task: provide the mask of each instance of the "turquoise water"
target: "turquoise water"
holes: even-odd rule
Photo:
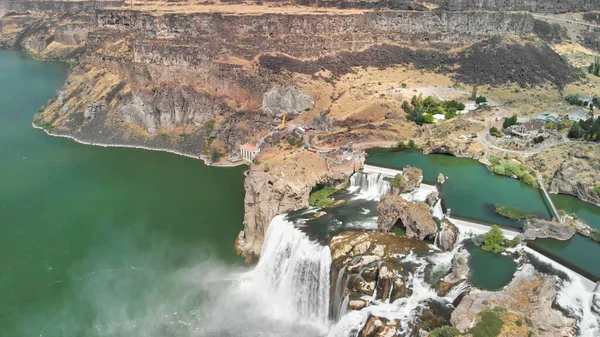
[[[55,94],[65,80],[67,68],[65,64],[35,61],[16,52],[0,51],[0,336],[13,337],[28,336],[185,336],[190,329],[183,322],[203,322],[200,303],[214,294],[220,294],[219,288],[225,283],[216,276],[212,284],[197,285],[217,269],[242,265],[234,250],[234,242],[243,222],[243,168],[216,168],[204,166],[201,161],[166,153],[129,149],[105,148],[81,145],[67,139],[55,138],[31,127],[32,114]]]
[[[499,255],[491,252],[485,251],[472,244],[467,244],[466,247],[471,255],[469,259],[469,266],[471,269],[471,282],[474,286],[490,290],[496,290],[500,289],[510,282],[514,273],[517,268],[517,263],[510,257]],[[494,268],[488,268],[493,264]]]
[[[550,210],[539,190],[508,177],[497,176],[488,171],[486,167],[475,160],[438,154],[425,155],[414,152],[394,152],[372,153],[367,159],[368,164],[399,168],[409,165],[422,169],[425,180],[435,181],[440,172],[449,177],[444,187],[446,201],[453,214],[481,220],[492,223],[520,228],[524,225],[522,221],[515,221],[496,215],[493,209],[493,204],[501,204],[533,212],[539,216],[546,218],[550,218]],[[565,262],[576,265],[593,274],[600,277],[600,264],[597,259],[600,254],[600,244],[576,234],[571,240],[564,242],[553,240],[536,240],[535,243],[555,254]],[[564,209],[569,213],[576,213],[596,228],[600,222],[600,207],[589,204],[570,196],[555,195],[551,196],[559,209]]]

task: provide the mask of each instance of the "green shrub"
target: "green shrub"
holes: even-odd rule
[[[212,148],[211,149],[211,161],[213,162],[217,162],[223,156],[221,152],[220,152],[216,149],[214,147]]]
[[[410,139],[408,143],[408,146],[411,148],[415,148],[416,146],[415,142],[413,141],[415,140]]]
[[[334,187],[329,186],[317,190],[311,193],[309,197],[309,205],[317,207],[327,207],[332,205],[336,202],[334,199],[329,197],[337,191]]]
[[[509,246],[507,247],[513,248],[517,246],[521,241],[520,237],[516,236],[511,240],[507,240],[506,243]]]
[[[477,104],[484,103],[488,102],[487,101],[487,98],[483,96],[478,96],[475,101],[476,101]]]
[[[518,327],[521,327],[523,325],[523,321],[521,319],[517,319],[515,323]]]
[[[504,251],[504,247],[503,247],[505,240],[503,233],[497,225],[493,225],[490,230],[482,236],[483,242],[481,246],[482,250],[490,251],[495,253],[499,253]]]
[[[397,188],[407,180],[400,174],[397,174],[395,177],[390,180],[390,182],[392,186]]]
[[[491,156],[490,155],[489,160],[492,165],[499,165],[500,163],[500,158],[496,156]]]
[[[496,127],[492,127],[489,129],[489,133],[492,135],[497,135],[499,131]]]
[[[503,326],[503,322],[500,318],[494,311],[490,310],[486,310],[481,313],[481,320],[472,328],[471,332],[474,337],[497,337],[502,330]]]
[[[533,328],[533,321],[528,317],[524,317],[525,322],[528,327]]]
[[[429,337],[455,337],[460,335],[460,331],[457,328],[449,326],[444,326],[436,328],[430,332]]]
[[[600,185],[594,187],[594,191],[595,193],[600,195]]]
[[[510,117],[505,119],[503,123],[503,128],[505,129],[509,127],[517,124],[517,116],[516,114]]]
[[[406,88],[407,86],[407,84],[406,83],[402,83],[401,86],[402,88]]]

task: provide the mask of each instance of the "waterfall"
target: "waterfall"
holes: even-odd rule
[[[357,172],[351,176],[351,185],[349,189],[351,192],[359,194],[361,198],[377,200],[383,195],[391,193],[391,186],[390,182],[386,180],[384,174],[374,173]]]
[[[428,264],[427,260],[410,253],[401,260],[419,265],[414,274],[410,275],[407,283],[412,292],[411,296],[398,299],[392,303],[376,299],[376,293],[368,299],[374,304],[357,311],[350,311],[339,319],[329,332],[328,337],[336,337],[355,336],[357,331],[363,327],[369,315],[373,315],[389,319],[400,319],[400,335],[405,335],[418,317],[423,307],[427,305],[427,301],[440,301],[446,304],[446,299],[438,297],[436,293],[425,280],[424,275],[425,268]]]
[[[310,241],[307,236],[285,219],[285,215],[279,215],[272,220],[266,234],[259,262],[254,272],[253,281],[253,286],[267,288],[273,301],[273,311],[285,312],[298,320],[324,327],[329,326],[330,267],[332,262],[329,247]]]
[[[528,247],[524,247],[524,251],[532,255],[538,260],[565,274],[567,279],[558,278],[556,303],[563,309],[570,313],[577,321],[577,327],[579,331],[579,336],[584,337],[600,336],[600,316],[592,311],[593,300],[595,284],[591,281],[545,256],[540,254]]]
[[[464,281],[451,288],[449,292],[447,293],[445,297],[448,301],[452,303],[462,294],[467,291],[471,288],[467,281]]]

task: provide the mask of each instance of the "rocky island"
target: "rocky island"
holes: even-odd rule
[[[591,336],[600,331],[600,320],[587,301],[575,309],[564,303],[566,294],[580,277],[547,261],[523,245],[513,249],[520,268],[501,290],[478,289],[472,281],[470,242],[479,232],[454,219],[444,203],[444,174],[435,186],[423,181],[423,170],[409,166],[398,172],[366,172],[364,149],[402,147],[475,159],[489,166],[491,171],[535,186],[544,178],[551,193],[569,194],[600,206],[600,146],[593,130],[599,109],[600,78],[592,71],[600,48],[600,4],[583,0],[483,1],[441,0],[419,1],[274,1],[205,2],[35,1],[8,2],[0,11],[0,48],[23,49],[38,59],[70,62],[71,66],[65,85],[35,116],[32,124],[49,134],[99,146],[144,148],[178,153],[217,166],[248,165],[244,182],[244,219],[234,249],[248,264],[256,264],[252,286],[269,286],[275,295],[290,301],[296,319],[322,330],[314,336],[445,336],[506,336]],[[314,229],[308,224],[329,219],[357,199],[375,203],[376,219],[369,218],[363,228],[336,218],[334,229]],[[549,237],[566,241],[574,236],[577,228],[539,219],[528,219],[521,236],[525,241]],[[331,207],[308,206],[311,194],[328,187],[331,191]],[[570,95],[591,98],[585,105],[564,98]],[[574,104],[588,110],[575,123]],[[580,125],[584,133],[570,133]]]

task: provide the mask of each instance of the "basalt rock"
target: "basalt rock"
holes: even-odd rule
[[[458,228],[447,220],[441,222],[437,240],[438,247],[439,247],[443,250],[448,251],[452,250],[457,239],[459,233]]]
[[[462,248],[455,254],[452,260],[452,268],[451,273],[444,277],[443,281],[451,284],[455,284],[461,281],[468,279],[469,274],[470,270],[468,263],[470,257],[470,253],[466,249]]]
[[[399,194],[408,193],[418,189],[423,179],[423,173],[421,169],[417,168],[407,165],[402,171],[402,179],[399,180],[398,186],[393,186],[392,190],[393,194]]]
[[[312,98],[305,92],[301,89],[295,86],[274,86],[264,94],[262,105],[262,109],[270,114],[274,114],[277,116],[282,116],[286,114],[296,114],[304,112],[311,109],[315,104]]]
[[[375,231],[373,232],[344,232],[337,235],[332,238],[329,245],[333,261],[331,271],[331,300],[334,318],[347,310],[358,310],[370,304],[361,297],[364,296],[374,296],[379,300],[393,302],[399,299],[410,295],[411,291],[407,286],[409,274],[414,272],[413,268],[398,264],[399,257],[409,254],[412,250],[425,251],[427,246],[421,241],[399,237],[392,234]],[[348,307],[341,307],[347,303]],[[343,300],[349,297],[349,301]]]
[[[397,319],[391,320],[382,317],[374,316],[370,315],[366,322],[364,326],[361,330],[359,336],[362,337],[392,337],[397,335],[397,331],[401,321]]]
[[[525,240],[534,240],[538,238],[551,238],[563,241],[570,239],[576,232],[576,227],[566,224],[561,224],[557,222],[553,222],[539,219],[528,219],[525,223],[521,237]]]
[[[437,227],[430,212],[429,207],[426,203],[412,203],[397,195],[389,195],[382,198],[377,207],[378,215],[378,225],[379,229],[385,232],[389,231],[399,222],[402,226],[406,228],[406,236],[409,238],[415,238],[422,240],[428,237],[433,237],[437,231]]]
[[[450,321],[453,325],[464,333],[474,325],[478,314],[484,310],[498,306],[507,308],[512,312],[524,315],[532,320],[534,335],[544,337],[573,336],[575,331],[575,320],[564,316],[552,307],[556,297],[556,276],[550,276],[539,273],[531,265],[527,264],[515,274],[514,278],[506,288],[498,292],[483,291],[479,292],[472,292],[464,297],[456,309],[452,312]]]

